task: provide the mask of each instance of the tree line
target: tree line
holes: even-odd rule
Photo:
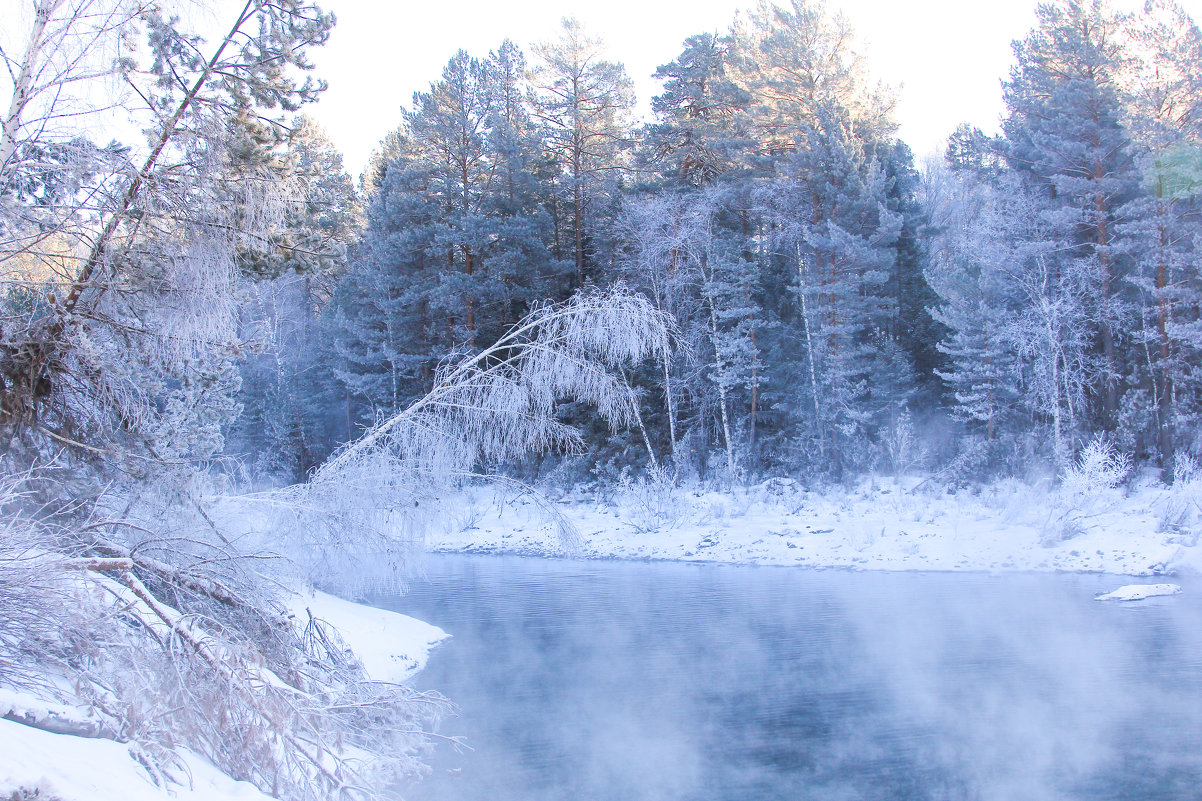
[[[252,480],[297,481],[361,431],[426,394],[442,362],[489,347],[530,311],[591,286],[625,285],[649,298],[678,328],[672,353],[628,373],[641,398],[636,425],[614,432],[568,404],[563,419],[588,426],[583,459],[510,466],[613,477],[640,464],[702,477],[779,472],[831,477],[915,461],[917,431],[926,433],[936,458],[992,470],[1037,463],[1059,466],[1096,435],[1170,475],[1179,454],[1197,454],[1199,86],[1200,38],[1195,21],[1167,0],[1126,16],[1090,0],[1039,5],[1037,26],[1016,45],[1000,135],[963,126],[950,135],[945,158],[918,165],[895,129],[893,92],[867,73],[848,20],[816,2],[765,3],[736,19],[726,33],[693,35],[655,75],[663,82],[649,122],[637,122],[630,78],[574,20],[528,55],[508,40],[483,57],[458,52],[379,144],[357,187],[335,147],[299,109],[322,89],[297,53],[324,40],[331,18],[291,9],[286,22],[248,36],[256,4],[226,46],[208,55],[168,17],[140,4],[42,2],[48,20],[74,18],[70,39],[35,21],[28,58],[8,57],[15,92],[3,124],[4,319],[0,334],[0,422],[14,467],[43,459],[59,448],[100,463],[118,453],[128,476],[146,472],[127,452],[154,461],[238,457]],[[118,78],[125,91],[116,105],[147,130],[145,144],[99,144],[58,122],[103,113],[93,94],[62,98],[81,78]],[[139,50],[116,34],[132,19],[148,32]]]
[[[652,101],[654,121],[636,124],[631,80],[577,22],[565,19],[558,40],[534,47],[530,59],[508,40],[483,58],[459,51],[379,145],[361,181],[363,228],[314,320],[297,324],[298,297],[283,316],[307,332],[247,373],[244,426],[269,438],[238,440],[298,477],[360,428],[423,395],[440,363],[462,350],[485,348],[534,305],[566,298],[584,286],[623,283],[650,297],[679,327],[674,353],[629,375],[641,391],[641,419],[628,431],[592,430],[579,469],[609,476],[634,465],[661,465],[699,476],[777,471],[836,476],[914,460],[916,430],[936,434],[944,456],[987,471],[1038,462],[1060,467],[1096,435],[1171,474],[1175,456],[1197,452],[1198,259],[1202,39],[1193,20],[1172,2],[1150,1],[1141,14],[1119,15],[1100,2],[1063,0],[1038,6],[1038,25],[1014,47],[1016,64],[1003,83],[1005,110],[1001,135],[963,125],[950,136],[945,159],[918,165],[896,133],[893,92],[867,74],[848,21],[819,3],[761,4],[722,33],[693,35],[656,74],[664,89]]]

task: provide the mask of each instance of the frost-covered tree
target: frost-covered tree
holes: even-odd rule
[[[625,153],[630,141],[630,114],[634,104],[632,84],[622,65],[605,59],[602,42],[588,35],[577,20],[564,18],[559,38],[534,47],[537,62],[531,72],[533,113],[545,129],[545,145],[556,167],[559,186],[569,206],[567,232],[578,286],[582,286],[590,279],[598,218],[603,211],[602,207],[625,166]]]
[[[271,237],[278,246],[257,256],[260,278],[246,289],[250,301],[242,305],[239,331],[248,351],[240,366],[241,386],[237,398],[243,409],[227,434],[226,454],[245,458],[258,480],[301,480],[336,444],[350,435],[336,424],[344,407],[333,371],[334,356],[326,333],[332,329],[325,317],[337,278],[345,271],[348,249],[360,232],[361,208],[351,180],[343,169],[341,157],[314,122],[302,118],[290,133],[287,151],[281,155],[283,173],[292,198]]]
[[[324,41],[334,19],[307,3],[248,0],[216,41],[206,42],[158,5],[41,0],[30,4],[22,51],[4,50],[15,79],[0,146],[0,422],[4,475],[0,492],[0,586],[7,629],[0,641],[0,683],[39,694],[53,707],[85,707],[85,719],[29,711],[22,724],[122,740],[156,784],[188,781],[173,750],[186,747],[233,775],[285,799],[369,796],[416,769],[425,731],[441,703],[398,686],[372,681],[324,623],[289,619],[282,590],[289,573],[265,553],[251,553],[229,511],[214,500],[222,485],[199,461],[222,447],[223,427],[237,414],[238,305],[248,281],[326,254],[320,218],[293,194],[287,146],[293,113],[321,88],[306,76],[308,48]],[[80,132],[79,121],[100,124],[108,112],[132,114],[145,127],[146,143],[96,147]],[[91,100],[114,95],[121,108],[95,108]]]
[[[789,151],[805,144],[804,133],[821,129],[820,117],[837,108],[844,116],[844,122],[857,138],[886,138],[893,130],[892,114],[894,99],[888,90],[870,83],[863,57],[854,49],[854,35],[849,22],[842,14],[829,12],[822,0],[792,0],[787,4],[779,5],[762,0],[745,22],[737,23],[732,33],[734,44],[732,70],[737,84],[751,93],[754,134],[763,153]]]
[[[281,524],[291,535],[289,550],[316,575],[344,575],[346,566],[369,556],[403,561],[421,542],[427,527],[443,519],[451,490],[472,479],[513,483],[486,471],[489,465],[547,449],[577,450],[585,446],[581,433],[558,419],[558,403],[569,400],[589,405],[613,426],[637,424],[637,396],[621,375],[622,369],[646,360],[662,361],[672,344],[673,323],[646,298],[619,284],[604,291],[584,291],[563,304],[539,306],[486,349],[440,365],[426,394],[378,422],[327,460],[307,483],[285,491],[286,510]],[[565,545],[574,541],[572,531],[560,523]]]
[[[776,369],[786,369],[802,380],[780,381],[778,393],[788,386],[790,397],[776,396],[773,402],[788,405],[799,424],[797,436],[817,453],[818,462],[836,471],[863,462],[865,441],[884,411],[905,402],[912,376],[889,367],[894,303],[887,290],[896,266],[895,246],[901,227],[901,216],[888,210],[888,180],[869,144],[856,138],[846,117],[834,109],[820,115],[817,126],[800,135],[796,151],[780,164],[778,178],[764,185],[760,201],[765,214],[774,223],[774,247],[788,271],[791,300],[783,312],[790,321],[787,340],[781,343]]]
[[[28,45],[21,55],[6,54],[18,75],[4,128],[2,276],[3,320],[0,365],[4,433],[13,460],[35,460],[51,446],[69,445],[79,453],[173,458],[209,455],[221,445],[220,428],[236,414],[237,289],[252,254],[276,248],[271,232],[284,213],[274,188],[275,169],[261,159],[286,140],[288,113],[315,96],[321,85],[306,76],[308,47],[323,43],[334,20],[316,7],[302,2],[247,2],[219,40],[207,44],[157,7],[45,1],[34,4]],[[135,147],[89,145],[76,127],[81,112],[102,124],[105,109],[80,109],[96,94],[101,80],[123,84],[121,111],[145,121],[148,141]]]
[[[1124,401],[1123,446],[1133,451],[1155,450],[1160,459],[1166,479],[1171,479],[1179,434],[1185,434],[1183,445],[1195,451],[1194,431],[1198,420],[1197,377],[1194,369],[1202,340],[1196,335],[1195,310],[1200,286],[1197,279],[1199,212],[1195,198],[1202,187],[1202,87],[1197,70],[1202,61],[1202,34],[1194,21],[1172,2],[1151,2],[1127,23],[1133,51],[1133,65],[1124,78],[1128,125],[1137,146],[1136,162],[1141,178],[1141,192],[1123,209],[1124,222],[1120,226],[1120,247],[1133,263],[1130,279],[1138,291],[1138,323],[1133,322],[1133,384]]]
[[[392,414],[422,394],[438,363],[458,348],[489,345],[538,300],[566,297],[565,265],[554,256],[554,223],[547,209],[550,180],[542,159],[540,134],[525,109],[521,52],[508,41],[482,61],[460,51],[448,64],[441,80],[417,94],[400,130],[388,137],[370,174],[371,191],[365,237],[352,256],[352,267],[339,285],[333,306],[337,355],[334,368],[353,399],[352,422],[369,423],[379,414]]]
[[[1008,265],[999,258],[997,246],[983,217],[996,214],[992,207],[1002,190],[985,179],[981,173],[952,169],[936,163],[928,168],[923,201],[935,232],[929,243],[931,257],[925,275],[938,299],[930,311],[945,328],[946,335],[938,340],[938,348],[947,358],[947,364],[936,373],[948,386],[954,399],[953,414],[981,428],[988,443],[1013,430],[1010,426],[1018,407],[1022,367],[1010,336],[1015,304],[1005,270]]]
[[[186,747],[235,778],[248,781],[279,798],[305,801],[333,797],[372,797],[400,778],[417,775],[429,744],[425,733],[445,708],[442,698],[369,677],[329,624],[308,614],[294,617],[279,562],[259,553],[252,559],[228,542],[203,537],[204,526],[225,524],[219,508],[210,505],[207,521],[123,501],[124,518],[98,517],[85,527],[60,527],[30,516],[22,495],[33,483],[55,479],[50,473],[5,477],[0,488],[0,596],[5,602],[0,613],[0,683],[11,700],[5,715],[11,721],[55,733],[118,740],[164,793],[191,779],[175,748]]]
[[[751,96],[747,90],[737,85],[728,74],[732,43],[731,38],[700,33],[685,40],[683,50],[675,60],[658,68],[654,76],[664,83],[663,92],[652,100],[652,109],[660,122],[647,128],[642,141],[646,162],[663,175],[670,186],[695,187],[703,186],[731,173],[752,146],[747,111]]]
[[[1091,365],[1089,418],[1107,431],[1114,428],[1130,355],[1123,335],[1129,324],[1130,300],[1124,279],[1130,270],[1128,261],[1116,247],[1120,211],[1138,185],[1128,133],[1124,127],[1119,78],[1127,59],[1119,40],[1121,20],[1100,0],[1063,0],[1038,6],[1038,26],[1014,47],[1018,63],[1005,86],[1007,159],[1010,166],[1047,199],[1048,228],[1061,238],[1051,249],[1056,263],[1049,268],[1086,303],[1084,322],[1098,345],[1087,354]]]
[[[702,451],[710,446],[708,432],[715,431],[728,478],[737,475],[755,441],[754,415],[762,367],[755,334],[765,319],[759,304],[759,264],[747,257],[742,241],[728,223],[736,210],[730,206],[734,199],[721,187],[711,187],[628,203],[622,218],[622,237],[627,246],[621,263],[622,273],[652,296],[658,308],[676,318],[687,353],[673,365],[663,362],[656,380],[662,392],[671,452],[676,467],[683,467],[680,450],[690,438]]]

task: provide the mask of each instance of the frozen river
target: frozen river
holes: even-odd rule
[[[435,653],[416,685],[440,690],[459,706],[460,715],[445,722],[441,733],[463,737],[472,750],[441,749],[429,779],[406,790],[406,798],[446,801],[703,799],[709,801],[945,799],[949,801],[1138,800],[1198,799],[1202,782],[1202,582],[1181,580],[1186,594],[1123,605],[1092,600],[1128,580],[1094,575],[1007,575],[852,572],[669,563],[583,562],[488,556],[434,556],[407,596],[377,602],[438,625],[454,636]]]

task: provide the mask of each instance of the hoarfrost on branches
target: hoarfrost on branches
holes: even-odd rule
[[[337,569],[340,557],[385,553],[401,561],[421,544],[426,527],[441,516],[440,502],[456,484],[476,477],[511,483],[501,477],[481,475],[477,466],[551,448],[578,450],[584,446],[579,432],[556,419],[557,401],[570,399],[592,405],[613,426],[636,423],[638,398],[616,371],[626,365],[664,356],[673,341],[673,323],[644,297],[619,284],[605,291],[585,290],[563,305],[541,305],[490,347],[438,370],[432,391],[401,412],[381,421],[319,468],[308,483],[284,492],[282,500],[291,511],[280,524],[303,534],[303,542],[293,544],[297,557],[316,570]],[[574,543],[574,532],[560,520],[560,537],[566,547]]]

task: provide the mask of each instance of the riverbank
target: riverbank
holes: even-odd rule
[[[956,571],[1069,571],[1145,576],[1202,571],[1202,549],[1198,548],[1202,491],[1198,482],[1167,488],[1150,479],[1127,487],[1070,490],[1010,481],[969,489],[933,489],[916,479],[864,480],[854,487],[807,491],[788,479],[777,479],[723,493],[633,483],[597,499],[568,498],[552,503],[552,514],[529,497],[497,498],[487,488],[465,491],[442,530],[429,534],[428,549],[444,553],[497,553],[594,558],[666,560],[881,570]],[[569,522],[579,541],[565,550],[554,516]]]
[[[1116,488],[1069,490],[1009,481],[971,489],[936,489],[917,479],[866,480],[853,487],[810,491],[787,479],[775,479],[724,493],[637,481],[594,496],[567,496],[547,505],[529,496],[499,497],[490,489],[472,488],[447,503],[443,525],[427,535],[428,549],[435,552],[512,554],[634,560],[659,560],[893,571],[1084,572],[1146,576],[1202,571],[1202,482],[1186,482],[1170,489],[1150,480]],[[259,801],[268,798],[247,782],[236,782],[193,753],[180,753],[186,784],[155,787],[126,745],[110,740],[49,733],[3,718],[48,713],[38,699],[9,693],[0,702],[0,798],[43,798],[70,801],[119,796],[133,801],[241,799]],[[320,592],[293,596],[289,607],[295,620],[304,621],[310,613],[331,623],[374,680],[403,682],[422,669],[431,650],[447,636],[442,630],[407,616],[345,601]],[[568,522],[577,540],[565,551],[557,522]]]

